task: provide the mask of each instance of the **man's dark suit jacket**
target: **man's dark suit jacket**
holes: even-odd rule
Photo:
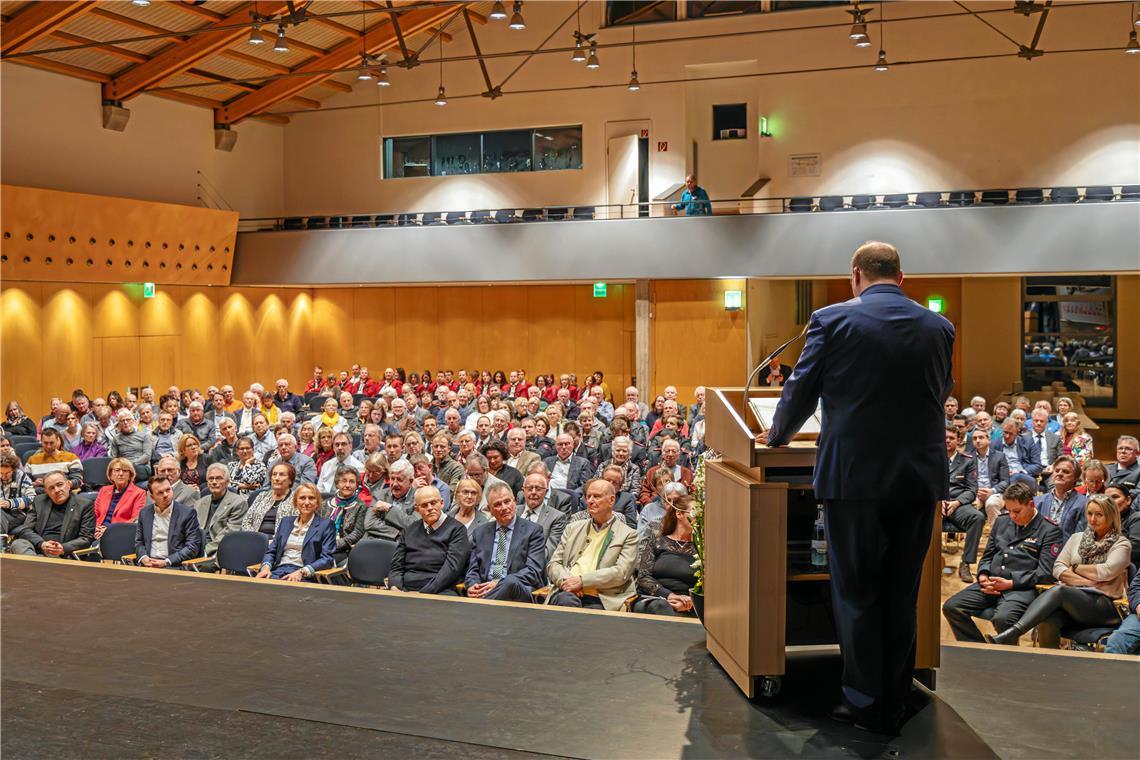
[[[447,517],[435,532],[428,534],[422,519],[416,519],[405,529],[397,544],[389,573],[389,586],[398,589],[433,594],[449,590],[464,578],[470,550],[470,545],[466,527],[457,520]]]
[[[65,554],[90,547],[94,539],[95,519],[93,502],[87,503],[81,502],[76,495],[71,494],[65,508],[60,539]],[[42,553],[41,546],[44,540],[41,534],[45,530],[50,512],[53,505],[47,493],[35,496],[24,523],[13,532],[12,539],[22,538],[30,542],[38,553]]]
[[[814,477],[815,496],[823,500],[873,500],[903,496],[933,503],[946,496],[948,464],[946,453],[943,403],[952,388],[952,355],[955,330],[948,320],[907,298],[896,284],[877,284],[866,288],[860,296],[816,311],[811,317],[805,347],[784,387],[769,435],[769,444],[785,445],[816,409],[817,401],[822,399],[823,423]],[[896,420],[897,433],[884,434],[883,421]]]
[[[202,536],[195,509],[176,501],[171,504],[167,559],[172,567],[178,566],[184,561],[202,556]],[[155,507],[153,503],[140,510],[136,525],[135,550],[138,560],[145,556],[150,556],[155,516]]]
[[[504,464],[497,473],[491,473],[497,478],[503,481],[509,485],[513,494],[517,494],[522,491],[524,477],[517,468]]]
[[[948,496],[949,500],[955,500],[964,505],[971,505],[976,498],[977,489],[976,461],[971,455],[959,453],[955,457],[953,463],[949,465],[948,476]]]
[[[628,526],[636,529],[637,525],[638,511],[636,499],[632,493],[625,491],[621,491],[617,495],[613,509],[614,512],[622,516]]]
[[[542,527],[531,521],[516,516],[505,567],[504,578],[511,576],[527,589],[532,591],[542,585],[544,569],[546,562],[545,539]],[[489,581],[495,543],[499,526],[498,522],[492,521],[479,526],[472,532],[469,559],[465,582],[468,587]]]
[[[308,566],[315,572],[331,568],[333,564],[333,555],[336,550],[336,524],[330,519],[314,515],[310,527],[306,532],[302,546],[302,566]],[[273,539],[268,546],[261,564],[268,564],[272,570],[280,566],[289,536],[295,525],[297,516],[292,515],[282,519],[278,525]]]
[[[582,457],[572,455],[569,464],[569,470],[566,487],[569,490],[580,490],[593,475],[594,469],[588,460]],[[558,461],[558,455],[547,457],[544,461],[549,471],[553,474],[555,465]]]
[[[1003,452],[990,447],[987,457],[988,471],[991,485],[990,488],[997,494],[1003,493],[1005,488],[1009,483],[1010,476],[1008,463]]]

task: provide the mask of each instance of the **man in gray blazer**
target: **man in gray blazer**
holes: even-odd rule
[[[543,567],[548,562],[560,540],[568,519],[567,513],[549,502],[556,497],[565,500],[565,495],[548,488],[547,477],[541,473],[536,472],[526,476],[523,488],[523,504],[519,511],[519,517],[536,523],[542,528],[546,543],[546,560]],[[551,496],[548,500],[548,490]]]
[[[216,462],[208,467],[206,479],[209,493],[194,502],[199,524],[203,528],[205,535],[205,556],[212,559],[216,553],[218,545],[224,536],[241,530],[242,520],[249,507],[248,499],[229,490],[229,480],[227,466]],[[199,565],[197,569],[202,570],[209,569]]]
[[[1038,448],[1042,469],[1040,474],[1045,490],[1051,489],[1051,477],[1053,469],[1052,464],[1062,452],[1062,445],[1060,437],[1055,433],[1048,431],[1049,414],[1044,408],[1038,408],[1033,410],[1031,417],[1031,430],[1027,432]]]
[[[296,439],[291,433],[282,433],[277,436],[277,446],[276,453],[270,456],[267,466],[271,469],[278,462],[284,462],[293,466],[296,473],[295,483],[317,483],[317,473],[314,460],[307,456],[298,452]]]
[[[582,457],[573,455],[574,443],[572,436],[567,433],[560,433],[555,440],[556,455],[546,458],[545,463],[551,474],[551,481],[555,487],[580,492],[593,473],[593,469],[589,461]]]

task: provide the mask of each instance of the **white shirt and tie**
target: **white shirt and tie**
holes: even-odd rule
[[[1044,433],[1034,433],[1034,438],[1038,446],[1040,463],[1044,467],[1048,467],[1051,463],[1048,459],[1047,442],[1046,442]]]

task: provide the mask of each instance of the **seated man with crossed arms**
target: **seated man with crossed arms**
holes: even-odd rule
[[[518,517],[515,498],[509,485],[499,484],[488,487],[487,502],[489,510],[494,520],[475,527],[471,537],[471,547],[466,578],[467,596],[474,598],[529,602],[533,591],[542,584],[545,556],[545,541],[543,529],[538,523]]]
[[[593,479],[586,483],[586,499],[588,518],[569,522],[546,569],[553,588],[546,603],[564,606],[617,610],[635,591],[633,576],[638,556],[637,532],[613,511],[616,495],[613,485],[604,479]]]

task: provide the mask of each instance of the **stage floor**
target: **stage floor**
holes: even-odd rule
[[[691,622],[429,598],[5,556],[0,563],[2,674],[0,751],[6,757],[260,757],[303,756],[518,757],[537,755],[592,758],[833,757],[1135,757],[1140,752],[1135,709],[1140,661],[945,647],[937,695],[927,698],[900,738],[876,737],[836,723],[825,717],[838,688],[838,658],[830,653],[801,652],[791,657],[783,691],[775,700],[745,700],[705,651],[703,629]]]

